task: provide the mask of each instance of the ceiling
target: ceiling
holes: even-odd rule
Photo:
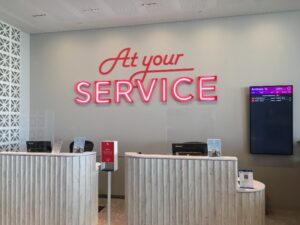
[[[300,0],[0,0],[0,20],[15,26],[28,33],[38,33],[99,28],[122,26],[167,22],[220,17],[244,15],[265,13],[296,10],[300,10]]]

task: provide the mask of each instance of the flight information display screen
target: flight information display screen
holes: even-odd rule
[[[289,155],[293,154],[293,85],[286,85],[284,86],[254,86],[250,87],[250,151],[254,154],[272,154]]]

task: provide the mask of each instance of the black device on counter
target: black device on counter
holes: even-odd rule
[[[207,155],[207,143],[201,142],[186,142],[182,143],[173,143],[172,145],[172,149],[173,155]]]
[[[27,148],[27,152],[52,152],[52,150],[51,141],[28,141],[26,142]]]

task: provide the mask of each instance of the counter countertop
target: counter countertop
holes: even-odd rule
[[[265,190],[265,184],[262,183],[258,181],[254,180],[253,182],[254,188],[252,189],[244,188],[240,188],[238,184],[237,192],[238,191],[240,193],[246,193],[257,192]]]
[[[59,153],[50,153],[26,152],[0,152],[0,156],[4,155],[21,156],[41,156],[58,157],[77,157],[81,156],[96,155],[96,152],[92,152],[74,153],[63,153],[65,152]]]
[[[172,155],[154,154],[141,154],[134,152],[126,152],[125,155],[127,157],[141,158],[145,158],[152,159],[150,158],[161,159],[173,159],[196,160],[215,160],[217,161],[221,160],[226,160],[233,161],[231,160],[237,161],[237,157],[231,157],[225,156],[217,157],[199,156],[178,155]]]

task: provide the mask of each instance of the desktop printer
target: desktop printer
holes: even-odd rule
[[[207,155],[207,143],[201,142],[186,142],[182,143],[173,143],[172,145],[172,149],[173,155]]]

